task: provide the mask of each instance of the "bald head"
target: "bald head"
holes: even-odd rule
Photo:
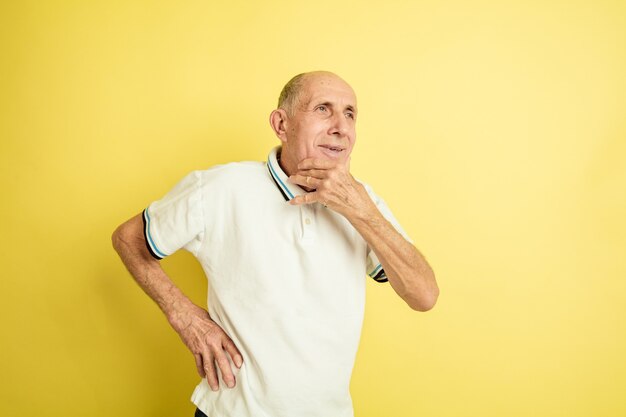
[[[284,86],[280,94],[277,108],[284,109],[290,117],[292,116],[297,107],[307,103],[302,101],[307,99],[306,94],[306,87],[311,84],[317,82],[324,83],[324,79],[332,79],[339,80],[351,89],[351,87],[342,78],[331,72],[327,71],[312,71],[310,72],[302,73],[295,76]]]

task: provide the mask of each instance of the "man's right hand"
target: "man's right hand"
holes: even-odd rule
[[[168,320],[172,325],[194,356],[198,373],[202,377],[206,377],[208,383],[213,391],[220,389],[215,361],[219,367],[224,381],[229,388],[234,388],[236,381],[226,355],[227,351],[239,369],[243,362],[242,356],[232,340],[219,325],[214,322],[207,311],[195,304],[191,305]]]

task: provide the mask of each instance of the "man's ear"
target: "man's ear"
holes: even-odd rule
[[[269,120],[271,126],[276,135],[283,143],[287,143],[287,138],[286,133],[287,129],[288,117],[285,109],[280,109],[273,110],[270,115]]]

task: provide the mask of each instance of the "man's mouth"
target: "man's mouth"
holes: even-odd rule
[[[339,155],[346,149],[344,148],[339,146],[329,145],[318,145],[322,148],[330,152],[325,152],[326,154],[335,155]]]

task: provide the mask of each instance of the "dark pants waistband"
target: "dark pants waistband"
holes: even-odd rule
[[[208,417],[207,415],[202,412],[202,411],[197,408],[196,409],[194,416],[195,417]]]

